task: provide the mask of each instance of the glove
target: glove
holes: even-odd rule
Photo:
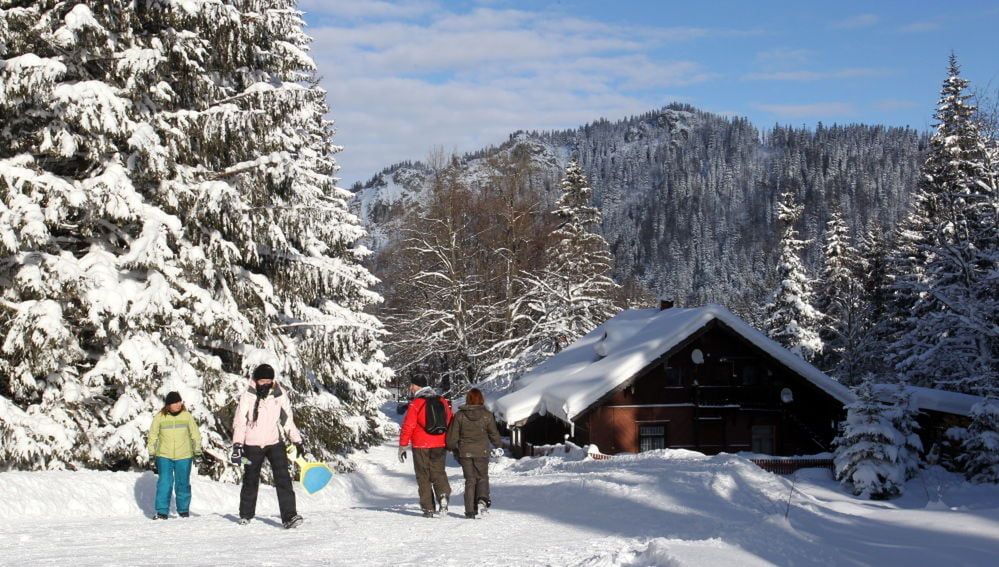
[[[242,465],[243,451],[243,445],[238,443],[233,445],[229,456],[231,464],[238,465]]]
[[[158,475],[158,469],[157,460],[155,456],[152,456],[149,462],[149,468],[153,473]]]
[[[294,463],[298,458],[304,458],[305,454],[305,450],[302,443],[288,443],[286,446],[286,454],[290,463]]]
[[[203,453],[199,451],[199,452],[194,453],[193,460],[194,461],[192,461],[195,466],[200,465],[203,461]]]
[[[505,453],[503,448],[494,448],[492,452],[492,456],[496,457],[500,457],[504,456]]]
[[[405,446],[400,446],[398,450],[398,458],[400,462],[400,463],[404,463],[406,461],[407,455],[407,447]]]

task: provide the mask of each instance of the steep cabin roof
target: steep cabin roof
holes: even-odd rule
[[[511,425],[523,423],[533,415],[550,415],[568,423],[584,413],[605,395],[628,381],[643,370],[680,346],[687,339],[713,321],[717,320],[786,367],[844,404],[856,399],[849,388],[833,379],[771,339],[722,306],[714,304],[696,308],[640,309],[623,311],[538,366],[518,380],[519,389],[496,400],[494,411],[501,420]]]
[[[985,397],[936,389],[905,385],[904,389],[911,397],[911,404],[920,410],[931,411],[969,417],[974,404],[985,401]],[[874,390],[877,397],[883,401],[890,400],[894,389],[899,386],[891,384],[875,384]]]

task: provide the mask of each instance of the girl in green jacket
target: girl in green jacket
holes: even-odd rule
[[[156,513],[153,519],[168,519],[172,491],[176,492],[176,508],[180,517],[189,517],[191,497],[190,475],[194,458],[200,458],[202,452],[200,431],[192,416],[185,408],[179,392],[172,391],[167,394],[164,407],[154,418],[150,430],[147,446],[147,451],[154,461],[154,469],[158,474],[158,479],[155,504]]]

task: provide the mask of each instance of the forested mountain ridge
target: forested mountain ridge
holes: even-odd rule
[[[615,276],[621,282],[632,276],[655,293],[675,296],[682,304],[721,302],[749,315],[747,306],[760,304],[769,292],[777,233],[773,216],[775,198],[784,191],[794,191],[805,207],[800,229],[801,237],[813,243],[805,249],[805,265],[817,271],[821,264],[821,233],[833,210],[840,209],[854,236],[872,228],[886,230],[895,224],[907,208],[928,138],[914,129],[873,125],[819,126],[813,129],[778,126],[762,131],[743,118],[720,116],[675,103],[660,110],[614,122],[602,119],[573,130],[513,133],[505,144],[458,157],[463,180],[473,190],[491,182],[490,165],[498,156],[526,155],[530,164],[529,183],[553,201],[566,162],[575,155],[593,187],[593,200],[603,214],[602,230],[616,259]],[[404,162],[385,169],[366,183],[354,186],[356,209],[371,231],[375,249],[384,244],[401,212],[426,196],[433,168],[422,162]]]

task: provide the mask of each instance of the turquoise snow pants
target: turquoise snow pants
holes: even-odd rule
[[[178,513],[186,513],[190,511],[191,493],[190,477],[193,458],[174,460],[157,456],[156,461],[158,472],[158,478],[155,505],[157,514],[169,515],[171,492],[176,491],[176,508]]]

